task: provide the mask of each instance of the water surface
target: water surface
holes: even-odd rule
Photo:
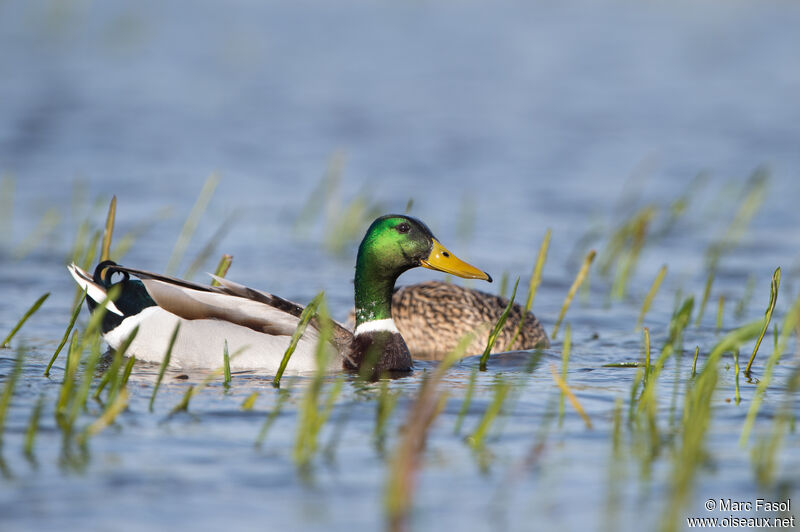
[[[321,437],[322,450],[308,472],[299,472],[292,460],[299,403],[311,377],[289,377],[292,395],[260,449],[253,447],[259,429],[278,399],[267,374],[237,374],[229,391],[216,380],[192,401],[188,413],[168,416],[189,385],[203,381],[204,372],[169,371],[151,414],[147,410],[156,368],[138,365],[130,383],[131,403],[115,425],[90,441],[88,457],[65,457],[52,410],[64,367],[60,359],[50,380],[40,376],[67,323],[74,291],[65,269],[80,224],[88,215],[99,228],[110,195],[118,195],[117,235],[144,229],[123,262],[134,267],[164,271],[183,223],[208,175],[217,170],[222,179],[177,272],[181,274],[230,215],[239,215],[200,270],[212,270],[221,252],[235,255],[229,278],[305,303],[324,288],[335,315],[343,320],[351,304],[355,240],[342,229],[335,214],[360,194],[379,212],[413,210],[453,252],[500,278],[522,276],[521,295],[546,228],[553,228],[553,242],[534,310],[549,332],[585,251],[604,248],[613,229],[639,208],[653,202],[660,210],[652,228],[662,227],[669,207],[702,171],[710,176],[689,198],[688,210],[662,238],[649,237],[623,301],[608,301],[609,281],[594,274],[589,289],[567,313],[574,340],[567,379],[595,426],[591,431],[568,404],[562,422],[550,420],[559,396],[548,366],[560,366],[563,333],[529,374],[530,352],[501,356],[476,378],[475,396],[458,436],[452,431],[476,360],[468,357],[449,372],[444,385],[451,397],[430,433],[414,498],[412,529],[654,529],[663,518],[673,464],[668,445],[646,476],[636,455],[612,469],[612,415],[617,398],[627,403],[636,369],[605,368],[602,364],[640,359],[642,339],[633,329],[642,300],[662,263],[670,270],[646,320],[656,350],[664,343],[677,292],[700,299],[706,278],[705,252],[735,218],[743,185],[762,164],[770,174],[765,201],[734,248],[722,258],[702,324],[688,328],[680,368],[669,362],[658,386],[660,418],[667,428],[674,393],[679,418],[695,344],[704,358],[726,330],[764,315],[772,270],[781,265],[784,277],[776,315],[779,324],[797,293],[800,174],[800,70],[797,63],[799,7],[785,2],[627,3],[467,3],[253,2],[244,0],[224,6],[196,1],[191,8],[164,3],[4,2],[0,7],[0,170],[15,182],[13,212],[0,212],[4,240],[0,248],[0,335],[11,328],[36,297],[49,290],[51,297],[11,344],[25,349],[26,362],[6,423],[2,454],[8,473],[0,482],[0,520],[3,530],[187,528],[194,530],[288,528],[339,530],[381,528],[387,465],[420,382],[436,366],[422,361],[413,376],[389,383],[401,395],[382,447],[374,439],[377,387],[348,380]],[[797,433],[789,433],[781,449],[777,477],[766,487],[757,483],[749,450],[736,443],[755,387],[741,380],[741,404],[735,404],[732,358],[725,356],[707,445],[710,461],[698,471],[684,516],[712,516],[701,507],[706,499],[794,496],[800,467]],[[516,383],[512,397],[491,432],[483,455],[465,443],[492,399],[497,378]],[[774,375],[750,442],[768,434],[796,359],[793,343]],[[297,218],[332,161],[343,160],[339,186],[305,231],[295,231]],[[20,451],[29,414],[40,395],[46,402],[32,463]],[[26,246],[46,212],[55,207],[59,223]],[[733,312],[752,277],[756,291],[737,318]],[[0,375],[11,371],[15,350],[0,350]],[[769,335],[754,366],[758,376],[773,347]],[[715,331],[716,304],[724,296],[723,332]],[[437,275],[416,270],[401,277],[406,284]],[[260,393],[252,412],[238,408],[253,390]],[[327,251],[337,236],[349,236],[340,255]],[[89,424],[100,408],[93,404],[80,424]]]

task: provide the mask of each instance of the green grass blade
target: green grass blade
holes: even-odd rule
[[[592,429],[593,427],[591,420],[576,397],[562,377],[558,374],[555,366],[551,364],[551,372],[554,380],[562,392],[569,399],[570,403],[583,420],[588,429]]]
[[[696,374],[696,366],[699,354],[699,346],[696,346],[695,352],[693,358],[692,367],[692,371],[691,375],[693,379],[694,378]]]
[[[37,311],[49,296],[49,292],[43,295],[30,307],[4,340],[0,344],[0,348],[8,347],[11,340],[17,333],[28,319]]]
[[[430,426],[444,408],[448,394],[437,390],[445,374],[454,363],[461,358],[476,336],[472,332],[463,336],[454,350],[449,352],[419,388],[418,395],[408,413],[404,430],[390,463],[384,498],[385,511],[390,530],[404,530],[406,525],[413,492],[412,488],[415,475],[420,465],[421,455]]]
[[[204,185],[182,228],[171,255],[166,270],[167,275],[171,275],[175,273],[179,264],[183,257],[200,220],[208,205],[220,180],[220,176],[214,173],[209,176]]]
[[[519,324],[509,345],[509,350],[512,349],[522,330],[527,314],[532,307],[536,293],[541,282],[541,278],[544,264],[546,260],[552,234],[552,230],[548,228],[544,237],[537,256],[537,260],[529,281],[529,289],[525,304],[524,311],[521,316]]]
[[[485,372],[490,353],[496,341],[506,322],[511,309],[514,305],[514,301],[519,281],[519,277],[518,277],[513,288],[511,297],[508,303],[491,332],[488,338],[487,345],[480,359],[480,370]]]
[[[551,338],[555,340],[561,323],[562,322],[574,296],[580,286],[588,276],[589,269],[596,256],[596,251],[591,249],[585,258],[583,264],[570,288],[562,306],[561,310],[554,326]]]
[[[2,394],[0,394],[0,448],[2,445],[4,428],[7,412],[12,399],[17,382],[22,371],[24,358],[24,350],[21,345],[17,350],[17,353],[12,371],[6,379]]]
[[[242,411],[247,411],[252,410],[256,401],[259,396],[258,392],[254,391],[246,397],[241,406]]]
[[[646,385],[648,377],[650,373],[650,361],[651,349],[650,332],[649,328],[645,327],[644,330],[645,359],[644,385]]]
[[[562,360],[561,377],[564,382],[566,382],[571,348],[571,327],[568,322],[565,328],[565,334],[562,351]],[[562,392],[559,398],[559,409],[558,414],[559,422],[559,426],[561,426],[563,422],[564,408],[564,400],[565,394]]]
[[[182,397],[181,401],[173,407],[173,408],[170,412],[170,416],[174,415],[175,413],[183,411],[187,411],[191,399],[198,391],[194,385],[190,385]]]
[[[738,321],[743,317],[752,298],[755,290],[755,276],[751,273],[748,277],[744,292],[737,304],[734,311],[734,316]]]
[[[495,394],[492,401],[488,406],[481,420],[475,430],[466,440],[472,448],[480,448],[484,443],[485,438],[494,420],[499,414],[511,388],[510,383],[506,382],[499,378],[495,386]]]
[[[454,428],[454,434],[459,434],[464,418],[470,406],[473,395],[478,372],[478,367],[475,367],[471,373],[463,401],[458,413],[456,422]]]
[[[232,263],[233,255],[223,254],[213,274],[217,277],[223,278],[226,276],[229,269]],[[220,286],[220,283],[216,279],[212,279],[211,286]]]
[[[127,408],[129,401],[129,394],[127,390],[123,389],[104,411],[100,417],[90,424],[81,436],[81,442],[85,443],[90,438],[97,434],[113,423],[117,416]]]
[[[385,438],[386,426],[390,417],[396,406],[399,395],[399,392],[392,392],[389,387],[389,380],[385,379],[380,381],[380,389],[376,406],[376,419],[373,437],[378,448],[379,452],[383,453],[383,445]]]
[[[160,366],[159,371],[149,403],[148,410],[152,413],[155,399],[164,375],[166,369],[170,362],[172,351],[180,330],[180,322],[178,322],[172,334],[165,354]]]
[[[117,200],[116,196],[112,196],[107,216],[103,237],[100,260],[102,262],[110,259],[110,250],[113,232],[115,223],[116,207]]]
[[[100,345],[100,338],[96,336],[93,339],[89,355],[85,364],[83,376],[77,389],[73,388],[74,392],[71,398],[71,407],[69,412],[66,432],[70,434],[79,414],[85,407],[90,391],[92,381],[94,380],[96,368],[101,356]]]
[[[140,327],[136,326],[129,335],[123,342],[117,350],[114,350],[114,356],[112,364],[108,371],[104,374],[103,379],[106,383],[110,382],[111,385],[107,397],[107,402],[113,402],[115,399],[120,389],[125,388],[119,374],[119,370],[126,352],[137,335]],[[98,386],[95,393],[95,397],[99,397],[103,386],[103,382]]]
[[[273,387],[280,387],[280,381],[291,357],[295,350],[300,339],[304,333],[309,322],[314,316],[321,301],[324,296],[324,292],[319,292],[304,309],[301,314],[300,319],[282,359],[278,370],[273,380]]]
[[[781,335],[778,343],[778,347],[768,359],[752,399],[745,421],[740,438],[740,446],[745,446],[753,427],[765,393],[771,381],[773,371],[785,349],[789,338],[796,328],[800,328],[800,297],[798,297],[787,314],[784,319]],[[794,380],[789,381],[790,386],[794,386]]]
[[[44,240],[56,230],[60,222],[60,215],[57,208],[52,208],[45,212],[36,228],[14,249],[12,254],[15,259],[22,259],[32,251]]]
[[[74,385],[74,378],[78,365],[80,357],[80,343],[78,337],[78,330],[74,330],[70,342],[67,353],[67,358],[63,377],[56,406],[56,415],[57,419],[61,419],[66,411],[66,407]]]
[[[224,343],[223,359],[224,367],[224,384],[230,385],[231,381],[230,359],[227,340],[227,338]]]
[[[716,264],[710,268],[707,279],[705,285],[702,299],[699,307],[697,316],[695,322],[695,327],[699,326],[703,317],[707,303],[709,299],[712,287],[716,272]]]
[[[501,276],[499,284],[498,295],[503,298],[505,298],[507,293],[508,283],[509,276],[507,271],[504,271]],[[450,282],[449,277],[447,282]]]
[[[740,394],[739,377],[740,373],[739,356],[739,351],[737,348],[733,353],[735,373],[735,402],[737,405],[740,404],[741,399]]]
[[[657,293],[667,273],[667,265],[663,265],[660,269],[649,290],[643,302],[634,331],[638,331],[642,327],[646,313],[648,312]]]
[[[779,266],[773,274],[770,287],[770,297],[769,304],[765,312],[764,323],[763,328],[756,343],[752,354],[744,371],[745,376],[749,378],[751,371],[751,367],[754,361],[759,348],[765,334],[769,326],[776,303],[781,279],[781,269]]]
[[[278,398],[274,407],[270,412],[264,422],[255,441],[255,445],[257,448],[262,446],[268,432],[275,420],[282,410],[284,404],[290,396],[290,393],[288,389],[280,389],[278,392]]]
[[[124,389],[126,386],[136,360],[132,355],[128,360],[124,370],[120,384],[120,389]]]
[[[24,443],[23,447],[25,455],[29,458],[33,458],[33,452],[35,437],[38,431],[40,419],[45,397],[43,393],[39,397],[31,413],[26,430]]]
[[[50,360],[43,375],[43,376],[48,377],[51,369],[58,356],[68,340],[71,332],[77,319],[81,309],[81,307],[86,297],[86,290],[84,290],[81,298],[77,305],[74,308],[67,328],[58,346]]]
[[[186,279],[192,279],[199,269],[207,262],[218,246],[231,229],[238,218],[238,213],[235,213],[227,217],[200,250],[195,258],[189,266],[183,276]]]

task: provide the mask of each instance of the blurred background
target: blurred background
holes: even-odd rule
[[[45,290],[52,295],[14,340],[26,364],[7,422],[5,456],[15,481],[0,480],[0,518],[3,530],[190,528],[201,530],[310,527],[321,530],[378,530],[383,522],[386,455],[372,443],[377,432],[375,397],[348,383],[335,410],[336,428],[347,419],[341,449],[310,483],[292,461],[298,391],[272,429],[263,453],[252,446],[266,413],[280,411],[279,395],[262,375],[236,374],[231,393],[218,382],[192,401],[189,414],[164,417],[192,381],[168,377],[153,416],[146,409],[154,369],[136,366],[131,406],[114,428],[93,439],[88,473],[71,475],[51,409],[62,376],[63,354],[49,380],[40,377],[67,323],[76,289],[63,266],[73,260],[91,268],[111,196],[118,197],[112,256],[129,266],[207,281],[222,252],[235,256],[228,278],[304,303],[324,288],[336,318],[345,319],[352,302],[355,248],[373,216],[406,210],[424,220],[453,253],[493,274],[495,285],[473,282],[472,287],[507,293],[519,275],[518,301],[523,300],[540,243],[549,227],[553,236],[533,310],[549,332],[587,251],[599,251],[592,272],[563,323],[573,330],[569,380],[597,427],[590,433],[570,407],[541,459],[530,445],[548,425],[557,390],[544,366],[533,372],[526,353],[493,357],[489,373],[471,372],[475,359],[451,370],[447,387],[454,395],[431,439],[413,518],[420,529],[529,530],[532,522],[557,530],[606,530],[656,529],[676,495],[669,478],[679,465],[697,475],[698,494],[686,503],[686,515],[706,516],[705,498],[776,499],[796,494],[800,465],[796,432],[763,454],[737,444],[755,384],[742,380],[742,404],[729,357],[714,400],[716,416],[708,440],[710,463],[685,462],[674,443],[692,351],[699,345],[701,361],[727,331],[765,314],[773,270],[783,267],[775,321],[782,320],[800,285],[800,3],[780,0],[602,1],[310,1],[0,0],[0,331],[5,334]],[[693,295],[696,305],[683,356],[661,378],[659,419],[666,444],[659,456],[641,451],[639,422],[625,425],[619,452],[616,398],[630,401],[639,382],[630,368],[603,367],[642,358],[642,335],[633,330],[644,299],[663,264],[669,272],[643,324],[651,328],[655,350],[667,341],[673,309]],[[516,402],[491,440],[492,472],[451,427],[471,377],[477,393],[463,430],[473,430],[502,381],[520,381]],[[393,448],[410,401],[433,366],[422,362],[414,376],[391,383],[401,406],[391,422],[389,449]],[[21,438],[46,397],[36,455],[30,466],[21,459]],[[753,433],[772,434],[772,418],[788,395],[771,386]],[[402,275],[401,284],[446,276],[420,269]],[[784,386],[797,363],[780,363],[772,381]],[[559,336],[544,359],[559,366],[565,349]],[[754,368],[759,377],[772,342],[768,334]],[[261,393],[254,412],[238,409],[249,392]],[[616,471],[612,456],[625,456],[627,477]],[[3,350],[1,371],[9,372],[12,350]],[[771,475],[758,473],[765,456],[770,460]],[[517,460],[538,466],[520,475]]]
[[[10,230],[12,251],[33,236],[50,239],[53,244],[34,253],[55,254],[63,262],[86,211],[74,205],[98,200],[94,219],[101,223],[109,196],[118,195],[118,235],[136,229],[141,233],[125,262],[163,271],[180,229],[208,176],[217,171],[220,181],[189,247],[180,274],[215,233],[217,244],[202,269],[212,269],[221,251],[235,255],[232,277],[305,301],[318,290],[351,281],[354,248],[373,214],[407,210],[426,221],[446,246],[494,274],[527,275],[546,227],[553,228],[551,281],[568,285],[577,268],[560,273],[593,239],[646,202],[668,203],[689,189],[702,225],[715,223],[714,202],[729,196],[759,166],[769,172],[768,210],[754,221],[755,241],[797,248],[795,204],[800,197],[800,5],[786,1],[616,2],[361,2],[178,2],[0,1],[0,169],[15,188]],[[684,239],[694,228],[689,227],[668,246],[643,258],[657,267],[670,256],[670,267],[691,276],[701,268],[704,241]],[[687,188],[703,172],[718,186]],[[349,284],[336,298],[343,307],[351,299]],[[768,279],[773,261],[760,272]],[[413,272],[408,281],[429,276]]]

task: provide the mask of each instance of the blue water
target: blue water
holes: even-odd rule
[[[560,337],[533,374],[524,373],[528,355],[503,357],[483,375],[461,433],[473,431],[491,398],[496,373],[519,382],[514,401],[491,434],[489,471],[452,430],[474,359],[455,367],[446,383],[452,397],[431,433],[415,498],[412,529],[457,528],[466,530],[603,529],[608,514],[611,415],[616,398],[627,399],[635,370],[602,368],[602,363],[638,360],[642,338],[632,330],[643,298],[662,263],[670,271],[647,319],[656,346],[664,342],[676,292],[701,296],[706,277],[704,252],[734,218],[741,188],[756,167],[771,172],[764,205],[720,267],[702,325],[687,332],[678,409],[694,344],[707,353],[720,336],[714,328],[717,298],[725,295],[724,329],[764,315],[771,273],[783,267],[778,320],[797,294],[800,268],[797,203],[800,198],[799,6],[788,2],[500,2],[321,3],[240,1],[228,3],[0,2],[0,171],[15,183],[13,213],[0,213],[4,240],[0,240],[0,335],[12,327],[34,299],[47,290],[52,296],[12,343],[28,348],[27,364],[7,421],[2,454],[13,478],[0,479],[0,527],[4,530],[194,528],[376,529],[382,527],[386,465],[424,371],[390,384],[402,395],[382,453],[373,443],[376,389],[366,393],[348,382],[321,439],[328,443],[338,419],[346,419],[331,459],[319,457],[310,479],[298,474],[292,461],[297,405],[309,378],[297,376],[294,396],[273,426],[261,451],[252,443],[277,397],[265,375],[236,375],[230,392],[215,382],[192,401],[189,414],[166,417],[188,386],[204,377],[193,373],[187,381],[168,374],[153,414],[146,412],[155,368],[136,367],[130,408],[114,426],[91,441],[89,465],[77,472],[58,459],[62,443],[51,412],[63,367],[59,361],[52,382],[40,376],[67,322],[74,290],[64,268],[80,223],[88,214],[99,227],[110,195],[118,195],[117,236],[147,225],[123,261],[133,266],[162,272],[203,182],[214,171],[222,179],[179,267],[181,274],[228,217],[238,215],[200,271],[212,270],[220,253],[234,254],[230,278],[304,302],[325,288],[335,315],[343,320],[351,304],[355,238],[348,235],[343,253],[332,255],[325,245],[340,230],[333,213],[361,194],[381,212],[413,210],[451,250],[495,276],[522,277],[522,293],[545,229],[553,228],[553,242],[534,310],[550,331],[583,254],[592,246],[602,252],[611,231],[637,208],[652,202],[664,211],[702,171],[709,175],[672,231],[646,245],[624,301],[607,302],[609,282],[595,275],[588,293],[568,311],[574,340],[568,380],[595,424],[591,432],[568,406],[562,428],[551,429],[541,461],[528,470],[518,466],[532,447],[556,391],[548,364],[560,364]],[[797,433],[784,443],[776,485],[757,485],[747,450],[735,443],[754,387],[742,383],[742,405],[725,402],[733,396],[733,371],[723,371],[709,443],[714,459],[699,475],[684,516],[706,516],[701,504],[709,497],[777,497],[775,486],[800,475]],[[651,481],[641,481],[635,459],[625,465],[618,529],[654,528],[661,520],[672,462],[664,456],[654,463]],[[339,159],[343,167],[336,195],[305,231],[297,231],[297,217],[329,167]],[[779,365],[755,433],[767,435],[796,355]],[[47,397],[33,465],[19,451],[28,417],[39,395]],[[59,211],[59,222],[23,254],[27,238],[53,206]],[[756,291],[739,319],[732,315],[751,277]],[[261,392],[253,412],[241,412],[238,406],[251,391]],[[670,398],[675,372],[669,365],[659,392]],[[14,351],[0,351],[0,376],[9,373]],[[403,284],[432,278],[427,271],[404,274]],[[757,375],[771,348],[769,336],[756,363]]]

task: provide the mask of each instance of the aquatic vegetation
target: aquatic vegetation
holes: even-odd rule
[[[227,254],[223,254],[217,266],[214,271],[214,276],[217,277],[223,278],[226,276],[229,269],[232,264],[233,256]],[[211,285],[214,286],[220,286],[219,282],[216,278],[212,278]]]
[[[116,208],[117,200],[116,196],[113,196],[110,203],[103,235],[103,237],[100,258],[100,262],[101,262],[111,259],[111,244],[116,216]]]
[[[383,449],[386,436],[386,431],[388,420],[396,408],[399,396],[399,392],[394,392],[390,390],[388,378],[380,381],[379,389],[379,393],[376,406],[376,419],[373,437],[379,450]]]
[[[326,250],[334,255],[342,257],[346,255],[349,246],[356,244],[363,235],[363,229],[372,220],[386,212],[384,206],[372,197],[371,189],[365,187],[348,201],[342,200],[341,182],[346,160],[344,152],[338,151],[331,156],[326,170],[295,219],[295,231],[298,235],[307,236],[315,224],[321,219],[324,227],[322,242]],[[410,212],[414,201],[410,199],[406,206],[406,212]]]
[[[303,310],[296,328],[291,337],[290,342],[284,354],[279,367],[272,382],[273,386],[277,388],[280,387],[280,381],[291,357],[295,350],[300,339],[303,335],[309,323],[316,313],[318,308],[324,297],[324,293],[320,292],[309,303]]]
[[[750,377],[750,372],[752,365],[767,329],[768,329],[777,300],[781,276],[781,269],[777,268],[774,273],[772,278],[770,290],[770,297],[769,304],[765,313],[764,324],[744,372],[746,377]]]
[[[441,414],[447,399],[447,392],[438,390],[448,369],[463,356],[465,350],[473,340],[472,335],[466,335],[459,343],[456,348],[445,357],[430,376],[423,381],[416,398],[408,413],[404,434],[397,446],[390,462],[385,494],[385,506],[389,530],[402,530],[406,529],[413,497],[415,477],[421,463],[422,453],[428,433],[435,419]]]
[[[600,255],[590,251],[564,296],[569,280],[561,276],[557,291],[541,279],[550,248],[559,251],[571,243],[552,241],[552,231],[546,230],[529,281],[526,311],[544,289],[549,301],[565,297],[553,329],[553,338],[564,327],[560,348],[489,355],[518,292],[518,277],[507,307],[492,329],[482,356],[462,358],[474,337],[463,337],[458,348],[439,363],[418,360],[413,376],[396,379],[364,372],[333,376],[323,371],[287,376],[284,370],[308,324],[320,323],[320,338],[329,336],[328,302],[320,291],[304,309],[276,375],[230,371],[238,353],[220,349],[218,370],[177,375],[168,366],[179,331],[176,327],[159,367],[138,363],[127,351],[138,329],[115,351],[103,353],[100,332],[102,310],[82,323],[79,314],[86,295],[76,292],[76,306],[59,303],[66,329],[58,322],[52,345],[41,360],[18,345],[15,359],[0,358],[0,435],[9,463],[0,460],[2,476],[23,475],[7,453],[16,448],[33,464],[48,464],[56,440],[62,443],[56,460],[67,476],[86,473],[88,463],[103,463],[94,455],[120,435],[136,443],[138,424],[160,437],[188,435],[186,429],[228,431],[224,423],[236,423],[254,449],[249,468],[288,466],[301,482],[289,489],[324,489],[328,478],[353,465],[351,452],[382,480],[383,517],[389,530],[406,530],[430,509],[428,475],[448,474],[467,457],[468,471],[478,470],[492,520],[516,509],[512,496],[532,489],[538,504],[552,504],[560,474],[574,482],[582,457],[575,450],[588,441],[607,461],[599,522],[608,530],[624,529],[633,499],[647,507],[646,525],[664,530],[680,529],[701,478],[722,473],[713,469],[719,461],[726,468],[725,452],[750,465],[754,486],[768,494],[786,485],[793,470],[781,467],[786,456],[794,456],[796,405],[800,374],[796,361],[786,356],[799,328],[800,297],[787,309],[779,295],[781,268],[774,270],[766,312],[757,320],[742,324],[740,318],[753,312],[752,300],[763,292],[742,274],[738,289],[725,279],[725,255],[741,239],[745,226],[734,220],[714,242],[713,266],[690,279],[662,258],[645,257],[678,222],[692,213],[686,192],[667,206],[631,207],[632,216],[614,226]],[[78,212],[80,242],[70,253],[87,264],[113,255],[116,198],[111,198],[104,230]],[[205,188],[182,232],[183,255],[212,194]],[[737,207],[741,215],[753,217],[761,193],[761,178],[749,182]],[[461,212],[465,240],[475,231],[476,207],[465,194]],[[719,422],[739,434],[740,446],[721,447],[714,429]],[[330,207],[330,219],[360,218],[371,200],[358,207]],[[575,295],[592,281],[592,292],[567,323],[565,317]],[[716,329],[689,327],[702,322],[703,307],[716,301]],[[621,310],[626,319],[616,321],[612,332],[603,331],[603,313]],[[203,264],[222,237],[218,231],[201,253]],[[214,271],[222,279],[233,259],[224,254]],[[317,211],[307,213],[313,224],[330,199],[321,192]],[[651,283],[641,304],[626,292],[646,293],[632,282]],[[327,341],[319,341],[314,355],[325,367]],[[672,316],[655,302],[676,295]],[[44,296],[21,319],[13,334],[44,304]],[[782,294],[791,293],[792,270],[785,268]],[[652,282],[646,270],[634,275],[639,263],[658,269]],[[595,293],[612,295],[600,307]],[[739,353],[752,353],[746,368]],[[157,395],[165,413],[154,408]],[[773,338],[763,342],[772,323]],[[51,298],[42,316],[54,306]],[[51,385],[39,387],[36,377]]]
[[[589,269],[596,256],[596,250],[591,250],[586,256],[583,263],[564,300],[559,314],[554,326],[551,338],[555,340],[561,323],[578,289],[588,276]]]
[[[301,400],[301,405],[298,414],[298,422],[297,435],[293,452],[294,461],[301,467],[307,466],[315,454],[318,446],[318,434],[329,418],[337,398],[341,392],[344,382],[342,377],[337,378],[331,386],[324,404],[320,407],[320,399],[328,360],[332,355],[329,340],[333,334],[333,329],[329,314],[321,293],[320,300],[316,306],[320,321],[319,338],[316,349],[317,368],[313,378]]]
[[[755,418],[761,406],[765,392],[771,381],[774,369],[785,350],[789,337],[793,332],[797,335],[798,325],[800,322],[800,298],[798,298],[787,313],[785,317],[781,334],[776,347],[764,367],[763,373],[756,387],[742,430],[739,442],[741,446],[745,445],[753,428],[755,422]],[[763,327],[761,327],[759,337],[763,336]],[[774,281],[772,287],[777,290]],[[772,307],[772,300],[769,306]],[[790,383],[795,382],[790,379]]]
[[[259,393],[254,391],[248,395],[242,403],[241,408],[244,411],[248,411],[253,409],[255,403],[259,396]]]
[[[0,344],[0,348],[8,348],[9,343],[30,317],[39,310],[41,306],[47,299],[50,295],[50,293],[45,293],[44,295],[40,296],[23,316]]]
[[[25,438],[23,446],[24,453],[28,459],[32,459],[34,455],[34,448],[35,438],[38,431],[40,422],[42,409],[45,401],[45,395],[40,395],[35,404],[32,410],[25,433]],[[2,431],[2,427],[0,427],[0,431]]]
[[[638,331],[642,326],[645,316],[650,308],[655,297],[667,273],[667,266],[663,265],[660,269],[649,290],[643,302],[635,327],[635,331]]]
[[[220,180],[220,175],[213,172],[206,181],[182,228],[166,267],[166,272],[169,276],[175,273],[183,257],[200,220],[208,205]]]
[[[519,278],[517,278],[510,298],[506,307],[498,319],[495,325],[489,335],[486,347],[480,359],[480,369],[485,372],[490,353],[505,323],[512,307],[513,307],[516,293],[519,281]]]
[[[180,330],[180,321],[175,327],[172,333],[164,356],[161,362],[158,373],[148,405],[148,410],[152,412],[155,399],[157,394],[165,372],[170,362],[173,349]]]
[[[224,377],[224,385],[229,386],[231,382],[230,356],[227,341],[227,339],[224,343],[223,359]]]
[[[562,348],[562,363],[560,376],[561,380],[556,382],[561,389],[560,381],[566,384],[566,382],[569,364],[569,359],[571,348],[571,325],[568,323],[565,329],[565,335]],[[562,387],[562,392],[559,397],[559,424],[563,423],[564,407],[564,401],[565,393]]]
[[[472,434],[466,437],[466,440],[473,449],[479,449],[484,445],[484,441],[489,430],[494,420],[499,414],[510,391],[511,384],[505,381],[501,378],[497,378],[494,387],[495,391],[493,399],[486,409],[482,418]]]
[[[520,322],[509,345],[511,350],[512,349],[523,328],[524,322],[528,313],[532,307],[536,293],[541,282],[542,271],[546,260],[552,233],[552,229],[547,229],[538,253],[536,262],[529,281],[529,289]]]
[[[69,338],[86,297],[86,291],[83,291],[83,295],[75,306],[64,334],[60,342],[48,364],[43,375],[49,378],[50,371],[58,356]]]
[[[3,438],[3,434],[5,426],[5,421],[10,403],[13,396],[15,388],[23,367],[25,351],[23,347],[18,347],[13,369],[4,383],[2,395],[0,395],[0,449],[2,446]]]
[[[266,418],[259,432],[255,442],[255,447],[261,447],[272,425],[282,410],[282,408],[290,396],[290,390],[282,388],[278,390],[278,398],[275,405]]]
[[[100,417],[87,427],[80,437],[80,442],[85,443],[89,438],[94,436],[113,423],[117,416],[127,408],[129,400],[129,395],[127,390],[123,389],[112,402],[111,401]]]
[[[470,406],[475,388],[475,384],[477,377],[479,368],[475,367],[471,373],[460,409],[459,409],[454,429],[454,434],[459,434],[465,416]]]

